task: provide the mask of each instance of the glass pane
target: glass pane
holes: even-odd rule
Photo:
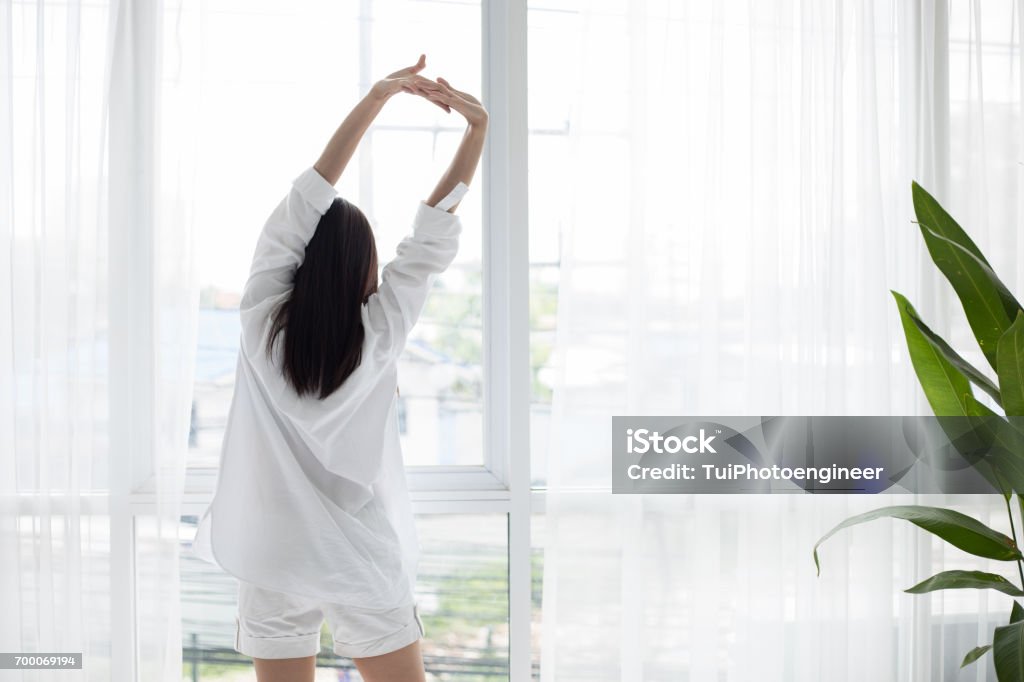
[[[507,516],[503,514],[433,514],[416,516],[421,548],[417,595],[426,634],[421,643],[428,680],[508,680],[508,591]],[[230,680],[234,682],[256,682],[251,659],[234,651],[237,579],[187,553],[198,518],[194,516],[184,516],[181,528],[181,590],[182,638],[184,653],[183,680]],[[326,620],[322,629],[317,680],[361,680],[350,659],[336,656],[331,649],[331,635]]]
[[[400,429],[404,459],[408,465],[452,464],[482,464],[482,403],[482,254],[481,232],[468,227],[479,222],[482,209],[480,192],[472,190],[458,207],[465,225],[458,256],[438,281],[416,325],[399,368],[400,407],[404,415]],[[441,172],[433,160],[451,159],[463,133],[447,125],[426,136],[420,131],[385,129],[375,131],[372,139],[374,159],[409,159],[407,163],[379,163],[373,177],[374,195],[373,218],[382,225],[402,224],[410,206],[429,193]],[[403,233],[391,230],[378,239],[380,254],[392,253]],[[395,202],[392,197],[406,195],[405,199]]]
[[[582,35],[579,14],[574,3],[533,1],[528,4],[528,112],[529,146],[528,155],[530,291],[531,424],[531,473],[533,487],[543,487],[546,483],[548,430],[551,408],[551,391],[557,370],[553,357],[557,312],[562,227],[570,216],[563,173],[569,165],[568,131],[575,90],[564,86],[579,80],[578,41]]]
[[[481,92],[480,1],[452,3],[433,0],[345,3],[310,0],[285,3],[212,0],[204,4],[198,30],[181,30],[181,52],[198,56],[201,77],[196,136],[198,150],[195,204],[196,257],[201,289],[198,352],[190,440],[190,466],[216,466],[233,389],[239,338],[238,301],[259,231],[295,176],[314,162],[328,139],[371,80],[414,63],[421,52],[427,55],[426,77],[443,76],[460,90]],[[482,177],[481,173],[458,209],[464,226],[459,255],[448,271],[437,278],[426,308],[399,365],[403,442],[408,464],[482,464],[481,275]],[[428,196],[449,163],[462,134],[463,120],[422,99],[403,93],[391,99],[375,121],[337,186],[340,194],[360,206],[375,229],[381,266],[394,256],[395,245],[409,232],[418,202]]]
[[[540,680],[541,649],[543,640],[542,634],[543,626],[542,610],[544,555],[544,548],[546,544],[546,514],[539,512],[531,513],[531,661],[532,679]]]

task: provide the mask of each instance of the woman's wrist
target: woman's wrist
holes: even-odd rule
[[[385,80],[379,80],[371,87],[368,96],[381,103],[385,102],[395,93],[390,91],[389,83]]]

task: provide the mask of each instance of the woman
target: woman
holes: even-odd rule
[[[477,99],[452,87],[445,79],[431,80],[418,74],[426,67],[424,54],[416,64],[379,80],[338,127],[316,164],[299,175],[260,233],[240,304],[242,331],[235,388],[224,439],[215,497],[200,521],[194,544],[194,553],[239,578],[235,649],[253,657],[260,682],[313,680],[323,618],[328,618],[335,653],[352,658],[366,682],[425,680],[419,641],[424,632],[414,595],[418,547],[399,444],[396,408],[396,364],[436,274],[445,270],[456,255],[461,222],[454,212],[474,175],[484,144],[488,114]],[[427,200],[418,205],[412,228],[377,280],[377,249],[369,222],[356,206],[336,195],[334,187],[374,117],[391,97],[404,91],[464,116],[467,126],[456,155]]]

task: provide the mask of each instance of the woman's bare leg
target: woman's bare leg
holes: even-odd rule
[[[420,646],[420,639],[411,644],[393,652],[376,656],[352,659],[365,682],[425,682],[425,671]]]
[[[253,658],[256,674],[258,682],[314,682],[316,656],[280,659],[271,659]]]

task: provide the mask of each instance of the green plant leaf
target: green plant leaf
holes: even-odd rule
[[[996,672],[1000,682],[1024,680],[1024,619],[1007,625],[995,627],[993,642],[993,654]]]
[[[943,339],[926,325],[918,316],[914,309],[910,306],[908,312],[911,320],[925,338],[940,354],[966,377],[993,398],[998,404],[1002,405],[1000,391],[992,381],[964,359]]]
[[[912,363],[922,388],[935,415],[966,415],[966,407],[963,396],[971,393],[970,383],[963,373],[950,363],[923,334],[913,320],[919,317],[910,302],[900,293],[892,291],[899,311]]]
[[[981,251],[954,219],[950,216],[934,197],[916,182],[912,182],[912,197],[914,209],[918,222],[925,225],[938,234],[959,244],[987,264],[987,261]]]
[[[972,427],[972,432],[976,437],[981,447],[988,451],[988,456],[974,463],[974,468],[992,484],[1002,495],[1008,503],[1014,495],[1014,484],[1009,480],[1009,476],[1013,475],[1014,471],[1004,471],[1004,467],[998,466],[997,458],[991,456],[992,438],[986,434],[984,430],[980,431],[976,422]],[[965,395],[964,399],[969,417],[982,417],[988,419],[998,419],[999,416],[987,408],[972,395]],[[953,429],[947,429],[943,426],[947,434]],[[1024,485],[1024,477],[1019,482]],[[943,420],[939,418],[940,425]]]
[[[977,571],[953,570],[942,572],[923,581],[912,587],[905,590],[906,593],[921,594],[939,590],[952,589],[993,589],[1011,596],[1024,596],[1024,592],[1014,584],[1001,575]]]
[[[983,417],[987,419],[997,419],[1002,420],[1002,416],[997,413],[990,408],[980,402],[972,395],[964,395],[964,402],[968,416],[975,417]]]
[[[973,431],[982,442],[984,447],[988,452],[983,462],[988,464],[997,472],[999,477],[1017,493],[1024,493],[1024,434],[1005,419],[977,401],[973,396],[964,396]],[[978,470],[984,474],[983,468],[979,466]]]
[[[987,645],[976,647],[968,652],[964,658],[960,668],[963,668],[975,662],[988,651],[992,648],[992,644],[987,644]]]
[[[964,459],[998,491],[1009,501],[1013,494],[1014,486],[1008,479],[1008,473],[997,467],[996,457],[992,455],[995,438],[990,432],[994,420],[1002,420],[1002,417],[974,398],[973,394],[966,393],[962,396],[968,419],[965,423],[962,416],[952,415],[936,416],[937,421],[944,431],[951,444]]]
[[[1006,396],[1006,403],[1001,403],[1007,416],[1024,416],[1024,313],[1018,313],[1012,325],[999,339],[997,349],[997,371],[1001,390]]]
[[[906,520],[931,533],[960,549],[976,556],[1005,561],[1017,560],[1024,558],[1011,538],[962,513],[943,508],[913,505],[900,505],[881,508],[853,516],[841,522],[816,542],[813,552],[814,560],[820,576],[820,564],[817,550],[822,543],[841,529],[880,518],[888,517]]]
[[[1013,606],[1011,612],[1009,623],[1014,623],[1019,621],[1024,620],[1024,610],[1018,602],[1014,601]]]
[[[912,187],[913,204],[918,223],[940,237],[955,244],[974,260],[997,292],[1008,319],[1014,320],[1023,307],[993,271],[991,266],[980,249],[960,226],[930,194],[914,181]]]
[[[999,339],[1010,326],[1011,320],[1005,308],[1000,288],[1005,289],[990,267],[961,245],[934,232],[922,224],[920,229],[932,259],[953,287],[959,298],[972,330],[983,353],[992,367],[996,368],[996,350]]]

